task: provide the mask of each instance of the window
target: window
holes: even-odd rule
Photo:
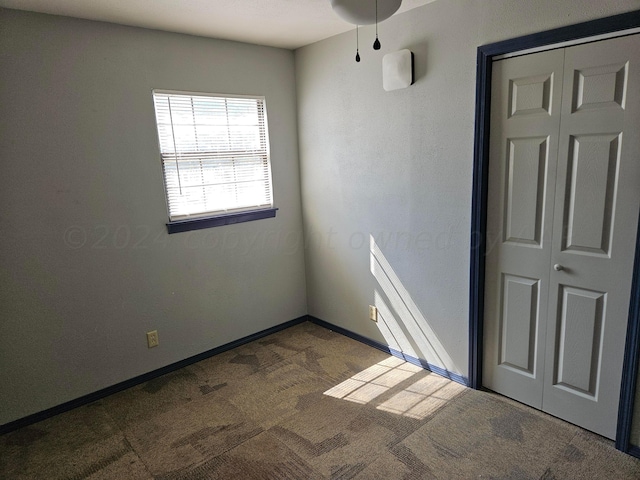
[[[153,94],[169,216],[169,233],[241,222],[276,216],[273,206],[268,137],[264,97],[222,96],[153,90]]]

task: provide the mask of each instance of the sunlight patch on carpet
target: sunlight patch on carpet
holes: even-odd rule
[[[464,391],[464,387],[443,377],[428,372],[417,366],[395,357],[390,357],[354,375],[323,393],[328,396],[360,404],[373,404],[379,410],[421,420],[432,414],[456,396]]]

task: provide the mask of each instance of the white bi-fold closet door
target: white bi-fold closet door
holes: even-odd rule
[[[640,203],[640,34],[495,61],[492,68],[491,120],[485,290],[485,320],[483,374],[485,387],[610,438],[615,437],[635,246]]]

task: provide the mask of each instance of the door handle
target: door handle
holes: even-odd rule
[[[559,264],[555,264],[553,267],[555,271],[560,271],[564,270],[564,267],[563,266]]]

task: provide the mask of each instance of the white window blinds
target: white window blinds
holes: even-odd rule
[[[269,151],[264,99],[259,97],[226,97],[209,95],[154,91],[153,95],[170,220],[181,220],[190,218],[239,212],[272,207],[272,196]]]

